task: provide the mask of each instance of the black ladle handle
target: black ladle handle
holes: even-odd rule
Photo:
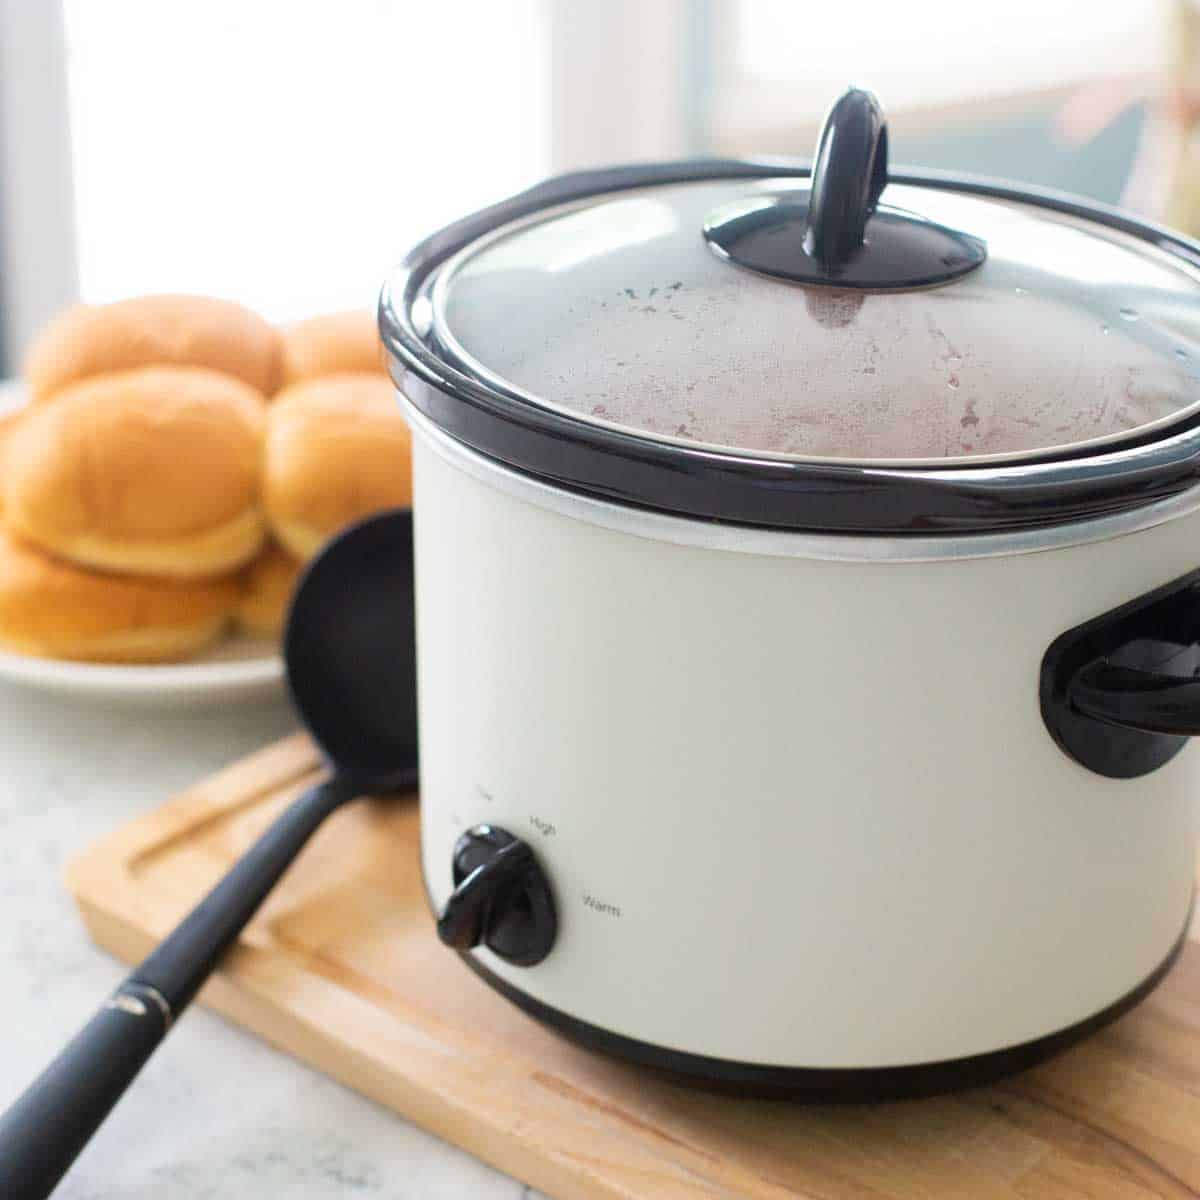
[[[863,244],[868,221],[887,182],[888,138],[885,116],[876,96],[863,89],[849,88],[832,106],[821,129],[813,164],[805,250],[828,270],[845,264]]]
[[[361,793],[361,789],[336,775],[306,791],[281,814],[211,892],[142,963],[0,1119],[0,1196],[7,1200],[41,1200],[50,1193],[223,956],[316,829],[335,810]]]
[[[1100,721],[1149,733],[1191,736],[1200,736],[1200,679],[1174,676],[1147,670],[1116,666],[1103,658],[1088,664],[1075,675],[1068,688],[1068,699],[1075,710]]]

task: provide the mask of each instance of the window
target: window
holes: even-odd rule
[[[1046,93],[1067,91],[1085,82],[1152,71],[1162,62],[1164,8],[1151,0],[1089,0],[1085,5],[1073,0],[915,0],[901,5],[884,0],[860,0],[853,4],[799,4],[781,0],[718,0],[717,85],[711,107],[712,142],[716,149],[809,153],[808,143],[796,143],[797,127],[813,130],[832,97],[853,81],[873,88],[900,129],[926,130],[952,122],[957,112],[975,119]]]
[[[207,0],[202,4],[139,0],[64,0],[80,290],[84,300],[100,302],[145,291],[194,291],[235,297],[279,321],[335,308],[372,305],[387,267],[417,238],[453,218],[527,185],[549,171],[545,12],[536,0],[441,0],[436,4],[341,0],[336,4],[273,0]]]

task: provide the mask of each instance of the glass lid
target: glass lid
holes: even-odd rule
[[[984,464],[1088,453],[1155,433],[1200,411],[1200,275],[1192,262],[1112,223],[987,191],[886,181],[886,128],[870,94],[852,90],[835,107],[822,135],[812,177],[723,178],[604,193],[528,215],[471,242],[439,268],[429,289],[431,341],[455,368],[489,386],[576,421],[654,441],[761,459],[910,467]]]

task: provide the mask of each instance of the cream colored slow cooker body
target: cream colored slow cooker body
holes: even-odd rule
[[[831,537],[740,529],[621,508],[539,484],[464,449],[409,408],[414,430],[423,871],[435,906],[450,895],[452,846],[467,827],[491,821],[528,840],[551,881],[561,925],[553,952],[534,968],[513,967],[483,948],[471,952],[491,971],[540,1003],[613,1033],[693,1054],[774,1066],[858,1068],[927,1063],[1010,1047],[1076,1024],[1119,1000],[1164,962],[1187,920],[1193,885],[1200,758],[1191,747],[1153,774],[1129,782],[1101,777],[1072,761],[1049,737],[1038,708],[1039,665],[1048,646],[1064,630],[1195,569],[1200,557],[1200,498],[1194,493],[1120,517],[1020,535],[930,540]]]

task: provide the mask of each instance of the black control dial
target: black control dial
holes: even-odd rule
[[[495,825],[476,825],[457,840],[453,856],[453,876],[456,887],[437,922],[438,936],[446,944],[462,951],[482,944],[507,961],[519,966],[532,966],[546,957],[553,945],[557,930],[557,918],[549,883],[528,844]]]

